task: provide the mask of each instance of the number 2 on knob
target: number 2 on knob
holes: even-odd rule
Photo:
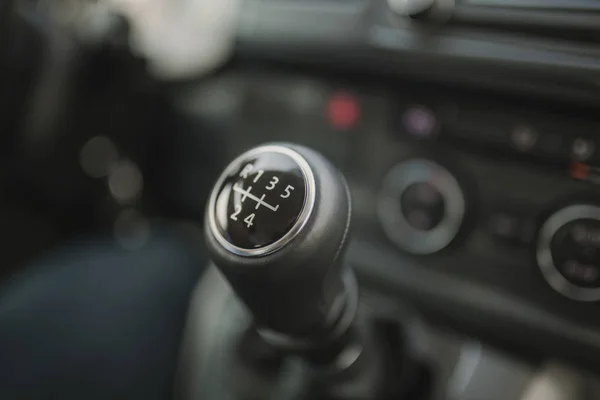
[[[238,220],[237,217],[242,210],[242,206],[241,205],[237,205],[236,204],[235,209],[234,213],[229,217],[233,220],[236,221]]]
[[[231,214],[230,218],[235,221],[238,221],[237,215],[238,216],[242,210],[242,206],[236,204],[235,209],[235,213]],[[249,227],[253,226],[253,220],[256,214],[252,213],[245,218],[244,219],[245,224],[246,222],[247,227]]]

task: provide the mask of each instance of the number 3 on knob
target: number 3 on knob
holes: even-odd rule
[[[265,187],[266,190],[273,190],[279,181],[279,178],[275,176],[274,176],[271,181],[270,181],[268,186]]]

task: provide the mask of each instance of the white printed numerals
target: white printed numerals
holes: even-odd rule
[[[279,182],[279,178],[275,176],[274,176],[267,186],[266,185],[265,189],[270,191],[274,189]]]
[[[245,203],[245,199],[251,199],[255,204],[254,208],[257,210],[262,206],[274,212],[278,212],[279,204],[273,205],[265,201],[266,192],[259,196],[252,193],[252,185],[244,189],[242,185],[236,184],[233,187],[233,191],[241,195],[241,203]],[[239,174],[242,179],[251,179],[255,185],[261,178],[265,171],[261,169],[255,171],[253,164],[246,164]],[[264,187],[266,191],[271,191],[275,190],[280,182],[280,178],[274,175]],[[295,187],[288,184],[284,190],[278,193],[280,198],[285,199],[290,198]],[[237,204],[234,208],[234,212],[230,215],[230,219],[238,222],[238,218],[243,218],[239,215],[243,210],[242,204]],[[254,225],[255,213],[252,213],[242,219],[248,228]]]
[[[252,213],[251,214],[247,216],[244,220],[248,228],[252,226],[255,215],[256,214]]]
[[[238,220],[237,217],[240,213],[242,211],[242,207],[241,205],[237,205],[236,204],[235,209],[234,213],[229,217],[233,220],[236,221]]]
[[[267,186],[265,186],[265,189],[270,191],[274,190],[279,182],[279,178],[275,176],[271,179],[271,180]],[[285,199],[290,197],[291,193],[295,188],[291,185],[287,185],[286,189],[285,187],[284,193],[280,194],[280,197]],[[258,181],[255,178],[254,182]]]
[[[238,221],[238,216],[241,212],[242,210],[242,206],[240,205],[235,205],[235,210],[233,214],[231,214],[230,219],[236,221]],[[252,213],[242,220],[246,223],[246,224],[248,228],[252,226],[253,226],[253,221],[255,217],[255,213]]]
[[[291,191],[295,189],[294,188],[292,185],[287,185],[286,189],[285,189],[283,194],[280,195],[281,198],[289,198],[291,194]]]
[[[264,172],[264,170],[258,170],[256,176],[253,180],[254,183],[258,183],[257,182],[260,178]]]
[[[239,174],[240,177],[244,179],[248,179],[249,175],[253,172],[254,168],[253,164],[246,164]],[[256,183],[260,179],[264,172],[265,171],[261,169],[256,172],[256,176],[254,177],[253,182]]]

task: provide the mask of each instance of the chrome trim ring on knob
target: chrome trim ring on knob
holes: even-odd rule
[[[452,174],[438,164],[425,159],[412,159],[396,165],[388,174],[384,180],[383,186],[378,199],[377,211],[379,219],[387,236],[402,249],[415,254],[431,254],[444,248],[454,239],[460,228],[465,212],[465,200],[459,184]],[[428,183],[435,187],[444,198],[444,215],[441,221],[433,229],[426,231],[417,229],[410,225],[401,209],[400,200],[403,193],[409,186],[416,183]]]
[[[316,194],[316,184],[313,172],[308,163],[300,154],[290,148],[279,145],[267,145],[252,149],[242,154],[232,161],[221,175],[214,187],[210,197],[208,210],[209,226],[211,233],[222,246],[231,253],[242,256],[251,257],[264,256],[278,251],[294,239],[303,229],[311,215],[315,204]],[[215,218],[216,208],[216,202],[219,191],[227,177],[237,169],[240,163],[249,158],[265,152],[271,152],[283,154],[293,159],[301,169],[305,185],[305,191],[306,195],[302,210],[297,220],[287,233],[277,241],[266,246],[254,249],[246,249],[238,247],[229,242],[221,233],[217,227]]]
[[[551,246],[552,239],[558,230],[565,225],[573,221],[580,219],[592,219],[600,221],[600,207],[589,205],[572,205],[558,211],[549,218],[543,225],[539,234],[536,254],[538,265],[545,279],[552,288],[561,294],[573,300],[589,302],[600,300],[600,288],[586,288],[578,286],[572,283],[563,276],[554,263]]]

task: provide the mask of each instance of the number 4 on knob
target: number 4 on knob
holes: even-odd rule
[[[245,222],[248,228],[252,226],[253,226],[253,220],[255,216],[255,214],[253,213],[244,218],[244,222]]]

